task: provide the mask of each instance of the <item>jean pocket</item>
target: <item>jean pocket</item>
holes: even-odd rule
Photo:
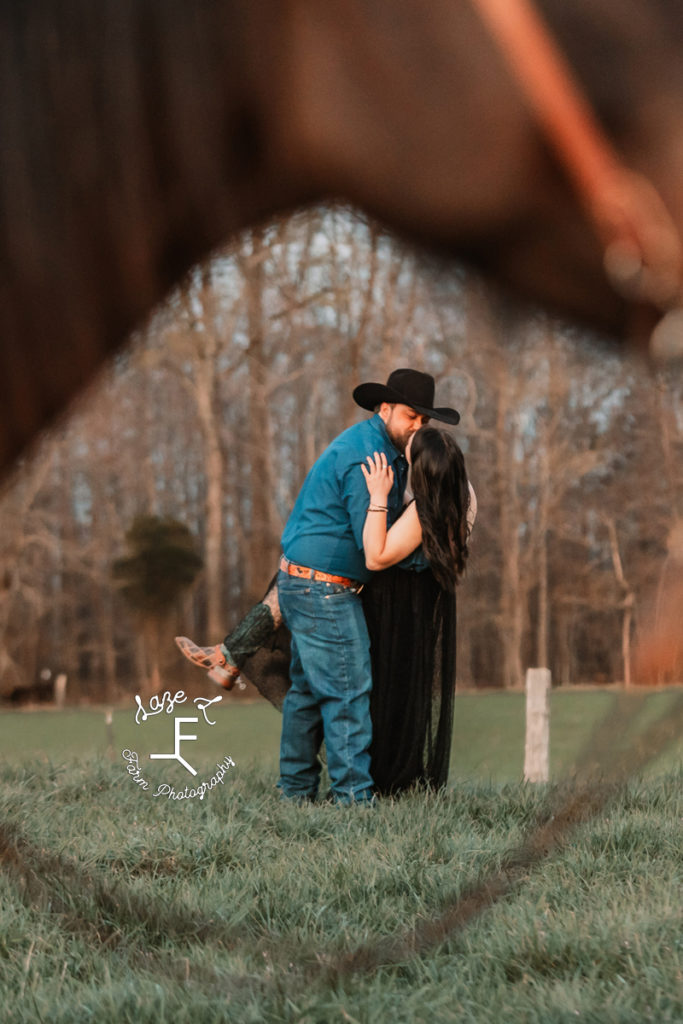
[[[309,635],[316,633],[319,611],[317,616],[316,611],[319,607],[318,596],[310,585],[296,588],[285,595],[281,595],[281,604],[286,624],[293,634]]]

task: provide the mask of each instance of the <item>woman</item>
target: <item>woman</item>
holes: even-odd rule
[[[370,635],[373,676],[371,710],[373,726],[372,773],[378,793],[395,793],[418,782],[438,788],[447,782],[452,732],[456,641],[456,584],[463,572],[468,555],[467,541],[476,510],[476,500],[468,482],[462,453],[451,436],[428,425],[417,432],[406,454],[411,464],[410,487],[413,495],[400,518],[387,533],[385,516],[368,511],[363,538],[367,567],[379,571],[364,593],[364,609]],[[384,505],[391,485],[391,472],[380,457],[372,458],[364,472],[370,495],[370,509]]]
[[[362,536],[367,566],[377,573],[363,591],[363,603],[370,636],[373,676],[371,711],[373,727],[372,774],[378,794],[395,793],[417,782],[437,787],[447,781],[451,739],[455,668],[455,586],[463,572],[468,554],[467,541],[476,510],[476,499],[468,483],[463,455],[451,436],[427,425],[415,433],[406,453],[412,469],[406,507],[398,521],[386,531],[386,501],[394,477],[383,456],[368,456],[368,466],[361,466],[371,499]],[[288,635],[279,613],[276,585],[272,584],[265,596],[218,648],[200,648],[185,638],[176,638],[179,648],[193,663],[209,670],[210,677],[229,689],[242,671],[276,707],[281,708],[288,686]]]

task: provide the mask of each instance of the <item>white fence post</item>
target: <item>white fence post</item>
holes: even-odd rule
[[[113,713],[111,708],[107,708],[105,711],[105,730],[107,746],[107,753],[111,760],[114,758],[114,741],[113,718]]]
[[[549,694],[551,674],[547,668],[529,668],[526,674],[526,732],[524,774],[525,782],[546,782],[549,778]]]
[[[60,708],[64,707],[67,682],[67,676],[64,672],[57,675],[54,681],[53,687],[54,701],[56,707]]]

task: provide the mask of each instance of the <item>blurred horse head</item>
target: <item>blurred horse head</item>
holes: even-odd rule
[[[530,94],[513,56],[494,37],[479,7],[506,8],[506,0],[374,0],[106,0],[27,0],[3,4],[0,16],[0,263],[0,467],[5,468],[56,415],[187,269],[240,229],[276,213],[329,197],[345,197],[402,234],[455,259],[468,262],[518,294],[618,337],[647,332],[656,318],[651,296],[615,290],[596,217],[543,113],[543,86]],[[644,208],[666,224],[675,248],[683,226],[683,9],[665,0],[539,0],[538,5],[573,75],[578,92],[608,149],[644,184]],[[628,237],[617,253],[617,277],[630,274]],[[646,216],[639,235],[651,234]]]
[[[653,312],[616,292],[605,273],[603,243],[554,146],[474,4],[444,0],[325,0],[200,0],[190,5],[181,0],[28,0],[3,6],[0,37],[0,135],[3,147],[0,198],[2,278],[0,282],[0,464],[5,467],[41,427],[49,421],[188,268],[240,229],[274,213],[329,196],[344,196],[405,235],[477,267],[519,294],[620,337]],[[663,0],[543,0],[540,6],[600,125],[628,167],[652,184],[675,226],[683,225],[683,11]]]

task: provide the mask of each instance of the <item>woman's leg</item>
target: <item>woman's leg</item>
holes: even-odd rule
[[[275,577],[263,599],[250,610],[233,631],[226,636],[222,644],[202,648],[186,637],[175,637],[176,644],[184,655],[194,664],[207,670],[210,678],[227,690],[232,689],[238,679],[242,668],[247,660],[273,639],[275,633],[282,623],[277,590],[277,577]]]
[[[251,609],[232,632],[227,635],[221,645],[230,664],[241,670],[246,660],[272,639],[273,635],[283,622],[279,604],[277,585],[277,578],[271,584],[263,599]]]

